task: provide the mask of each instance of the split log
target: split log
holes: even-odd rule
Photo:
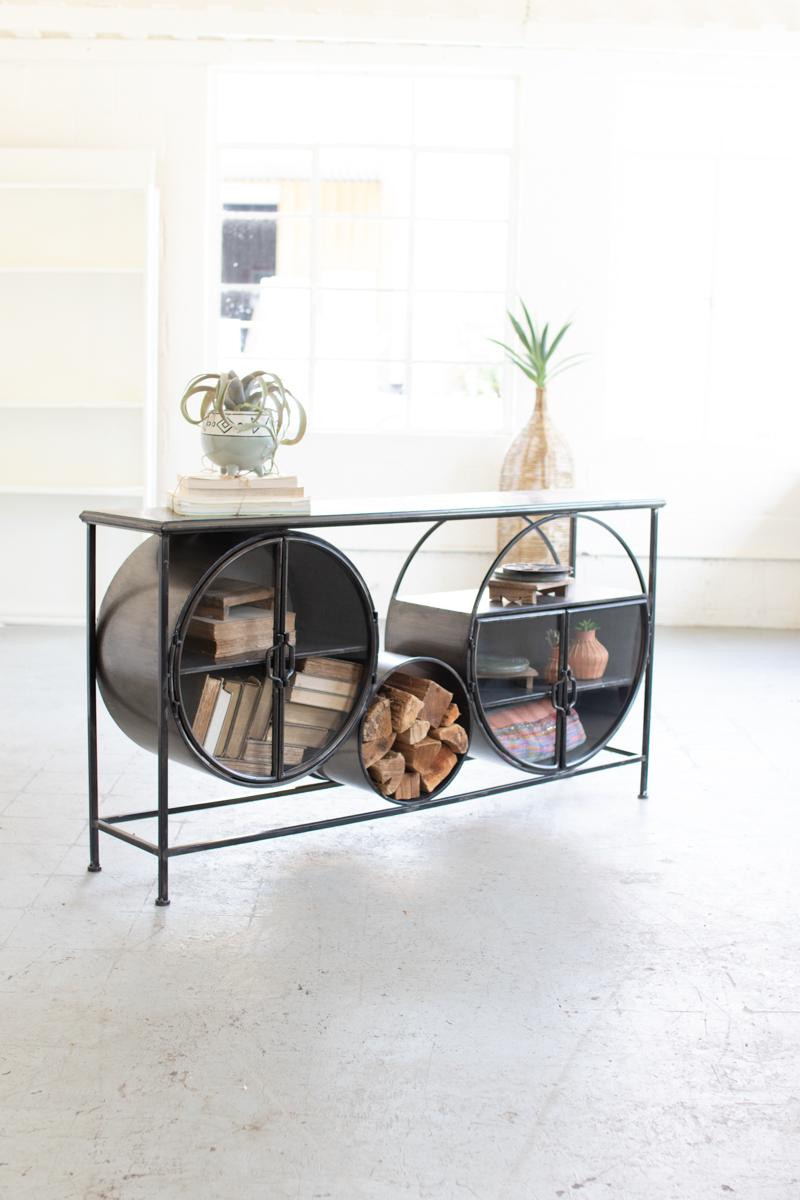
[[[450,726],[457,720],[460,715],[460,711],[457,704],[451,703],[445,712],[440,723],[440,726]]]
[[[409,729],[420,715],[423,707],[423,700],[408,691],[400,689],[390,685],[385,685],[381,694],[389,700],[391,711],[392,728],[399,734]]]
[[[421,772],[431,769],[441,749],[441,743],[432,738],[424,738],[421,742],[408,746],[398,743],[397,748],[405,760],[407,767],[411,770]]]
[[[389,700],[384,696],[379,696],[368,709],[363,720],[361,731],[362,742],[369,742],[391,736],[392,732],[391,708]]]
[[[378,738],[362,744],[361,751],[362,762],[365,768],[368,768],[380,759],[384,757],[391,749],[395,740],[395,734],[391,732],[388,736]]]
[[[458,754],[466,753],[469,743],[467,734],[463,727],[457,724],[453,724],[449,726],[443,726],[435,730],[431,730],[430,736],[445,745]]]
[[[430,723],[421,719],[417,719],[411,727],[403,732],[397,735],[398,749],[400,745],[413,745],[423,740],[428,734],[430,727]]]
[[[442,784],[457,764],[457,756],[445,746],[440,745],[437,757],[429,770],[420,772],[422,790],[429,794]]]
[[[398,689],[410,693],[423,701],[422,709],[418,715],[435,727],[440,725],[443,717],[453,700],[453,693],[448,691],[433,680],[429,679],[422,679],[402,671],[395,671],[390,678],[391,688]]]
[[[405,762],[402,755],[391,750],[367,769],[383,795],[388,796],[393,794],[397,789],[405,773]]]
[[[419,798],[421,785],[420,776],[417,772],[406,771],[401,781],[394,794],[395,799],[400,800],[410,800]]]

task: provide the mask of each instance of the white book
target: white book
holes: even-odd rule
[[[213,756],[215,748],[231,702],[233,698],[231,692],[222,688],[218,696],[207,732],[202,744],[205,751]]]
[[[209,470],[179,477],[177,487],[191,491],[212,489],[226,491],[254,491],[258,492],[275,490],[280,492],[295,491],[302,495],[303,489],[299,487],[297,477],[284,475],[257,476],[251,475],[225,476],[213,471]]]
[[[175,513],[186,516],[211,517],[263,516],[310,514],[310,499],[281,500],[262,500],[245,502],[234,496],[229,498],[222,492],[219,498],[193,501],[190,494],[174,492],[169,494],[170,506]]]

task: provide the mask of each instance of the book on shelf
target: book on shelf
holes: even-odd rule
[[[290,701],[324,710],[329,710],[341,713],[350,710],[357,695],[357,689],[346,695],[342,695],[305,688],[295,682],[290,688]]]
[[[212,719],[204,749],[214,757],[225,756],[228,741],[241,689],[241,680],[224,679]],[[215,727],[217,731],[216,737],[212,737]]]
[[[311,656],[303,662],[295,677],[289,697],[292,701],[315,707],[342,712],[349,711],[358,694],[359,685],[363,672],[363,665],[347,660]]]
[[[271,679],[265,679],[261,685],[260,692],[253,713],[252,719],[248,733],[248,737],[259,739],[266,738],[271,725],[273,701],[273,685]]]
[[[358,683],[361,679],[363,672],[363,667],[361,663],[348,660],[318,656],[307,656],[300,669],[304,676],[311,676],[332,681],[339,681],[347,683]]]
[[[272,750],[273,744],[271,738],[262,739],[248,738],[246,741],[242,760],[249,765],[265,768],[271,773],[272,769]],[[284,765],[289,766],[299,765],[303,761],[304,753],[304,746],[292,746],[284,744]]]
[[[333,730],[341,724],[342,718],[340,713],[334,710],[300,703],[290,699],[285,702],[284,710],[285,720],[291,724],[329,730]]]
[[[297,476],[279,474],[263,476],[248,475],[228,476],[213,470],[204,470],[199,472],[178,477],[178,485],[189,491],[242,491],[262,493],[276,491],[285,495],[292,493],[302,496],[305,490],[298,484]]]
[[[192,723],[192,733],[198,742],[203,745],[208,734],[223,681],[220,676],[207,675],[204,679],[203,686]]]
[[[326,694],[354,697],[359,689],[355,684],[333,679],[323,678],[310,674],[307,670],[298,670],[295,679],[296,685],[304,689],[309,689]]]
[[[186,645],[215,657],[229,657],[239,654],[268,649],[272,644],[274,632],[274,610],[255,606],[243,605],[224,617],[193,615],[188,623]],[[287,611],[285,625],[290,635],[289,642],[295,644],[295,614]]]
[[[238,759],[242,754],[261,687],[260,683],[255,677],[241,681],[236,709],[225,750],[225,756],[231,759]]]
[[[304,749],[320,749],[332,739],[333,732],[327,729],[316,727],[297,725],[285,721],[284,728],[284,746],[300,747]]]

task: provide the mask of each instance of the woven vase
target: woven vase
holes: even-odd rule
[[[573,460],[568,444],[551,420],[547,407],[546,389],[537,386],[533,414],[513,441],[505,457],[501,470],[500,489],[504,491],[524,491],[569,488],[573,486]],[[538,535],[534,532],[530,537],[522,538],[505,557],[504,562],[549,561],[550,555]],[[563,519],[544,526],[544,532],[553,545],[561,561],[569,561],[569,520]],[[498,521],[498,551],[502,550],[516,533],[525,526],[525,522],[518,518],[504,518]]]
[[[576,631],[573,642],[569,645],[568,660],[568,666],[577,680],[594,680],[602,677],[608,664],[609,652],[597,639],[595,630]]]

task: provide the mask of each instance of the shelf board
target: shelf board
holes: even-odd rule
[[[224,659],[213,660],[210,656],[199,651],[183,649],[180,673],[184,675],[263,665],[267,651],[261,650]],[[367,647],[363,645],[356,645],[316,648],[296,650],[295,658],[297,662],[309,657],[336,657],[350,655],[366,655]]]
[[[477,619],[512,618],[566,608],[583,607],[619,601],[645,601],[645,593],[627,593],[623,590],[606,586],[592,586],[573,581],[568,587],[566,596],[541,596],[535,605],[505,605],[490,602],[488,588],[484,592],[477,610]],[[476,591],[468,588],[454,591],[397,596],[398,601],[445,611],[468,614],[472,612]]]
[[[506,707],[537,699],[550,698],[552,685],[542,683],[528,690],[506,695],[500,698],[487,700],[481,698],[480,703],[484,710]],[[632,686],[633,680],[630,676],[605,676],[597,680],[576,681],[578,697],[583,692]]]
[[[73,485],[58,486],[19,484],[2,484],[0,488],[0,495],[47,496],[124,497],[142,497],[145,490],[143,486],[135,485],[119,487],[111,486],[106,487],[94,485],[85,487]]]

